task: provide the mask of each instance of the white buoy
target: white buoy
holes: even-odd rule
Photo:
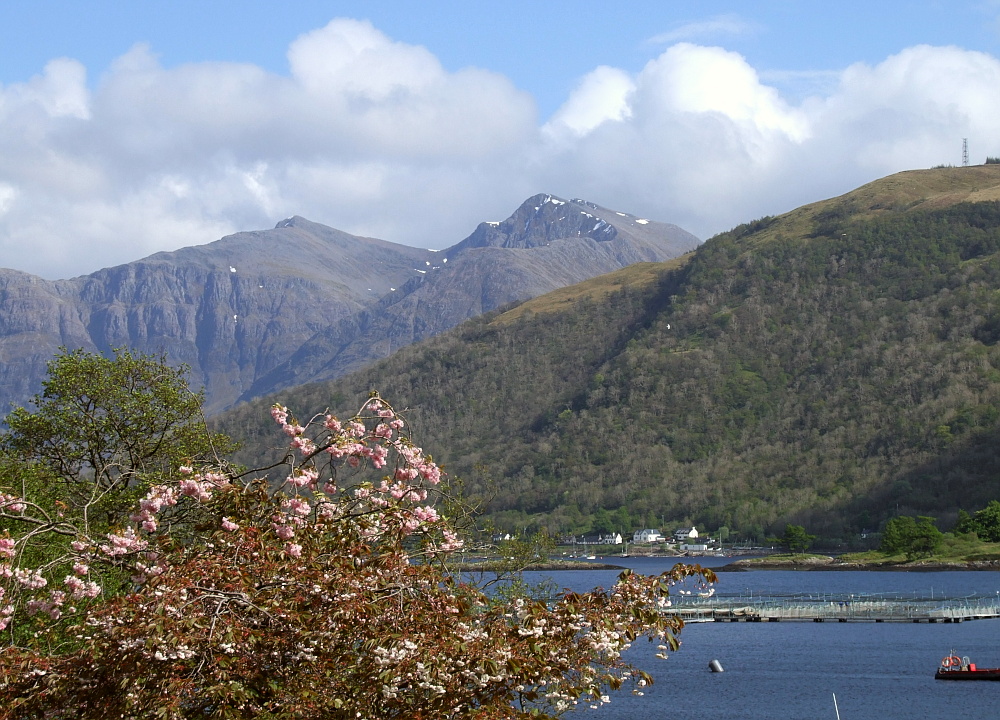
[[[709,664],[709,668],[712,672],[717,673],[725,672],[721,664],[717,659],[712,659]]]

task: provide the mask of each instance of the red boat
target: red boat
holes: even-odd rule
[[[941,664],[935,674],[935,679],[948,680],[1000,680],[1000,668],[977,668],[976,664],[970,662],[968,657],[962,657],[952,654],[942,659]]]

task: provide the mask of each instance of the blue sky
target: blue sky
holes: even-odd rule
[[[22,82],[40,71],[48,60],[61,56],[79,59],[96,77],[137,42],[149,43],[165,67],[208,61],[251,62],[275,73],[288,73],[287,48],[296,37],[337,17],[366,19],[395,40],[428,47],[450,71],[473,65],[501,72],[536,98],[542,115],[555,111],[578,79],[598,65],[613,65],[636,72],[671,42],[686,41],[720,45],[743,55],[763,75],[838,72],[854,62],[877,63],[906,47],[920,44],[953,45],[1000,55],[1000,2],[899,1],[895,0],[828,2],[795,0],[674,3],[666,0],[625,1],[497,2],[386,0],[379,2],[324,2],[293,0],[279,8],[272,2],[183,0],[134,2],[25,0],[0,3],[0,83]]]
[[[1000,2],[665,2],[308,2],[61,2],[0,2],[0,265],[52,278],[73,276],[156,252],[213,240],[230,232],[268,227],[293,213],[355,233],[440,248],[465,238],[479,221],[502,219],[536,191],[577,198],[680,225],[703,238],[747,220],[841,193],[891,172],[961,161],[961,139],[968,136],[973,163],[1000,151]]]

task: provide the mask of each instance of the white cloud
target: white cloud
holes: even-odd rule
[[[335,148],[347,143],[349,147],[376,156],[431,158],[476,161],[504,152],[534,132],[535,112],[533,100],[516,90],[506,78],[483,70],[467,69],[448,74],[426,49],[392,41],[367,22],[340,19],[295,40],[288,53],[293,80],[302,91],[297,100],[310,104],[302,111],[316,123],[312,139],[322,147],[329,144],[322,137],[337,137]]]
[[[798,101],[814,96],[827,96],[833,93],[839,84],[842,72],[835,70],[772,70],[760,71],[759,76],[762,81],[773,86],[789,100],[794,99]]]
[[[874,66],[859,64],[845,70],[829,95],[813,97],[796,106],[789,104],[738,55],[720,49],[681,44],[671,47],[636,75],[625,120],[596,127],[569,148],[552,146],[545,177],[552,192],[570,192],[640,214],[680,224],[703,237],[756,217],[787,211],[801,204],[840,194],[866,182],[898,171],[960,161],[961,138],[968,136],[974,163],[1000,153],[1000,62],[993,56],[951,47],[914,46]]]
[[[584,136],[606,121],[620,121],[630,115],[629,98],[635,87],[634,81],[625,71],[601,65],[582,79],[564,104],[543,128],[547,135],[557,137],[567,131],[574,136]]]
[[[353,99],[381,102],[391,99],[393,95],[418,95],[437,83],[445,81],[445,73],[436,58],[426,49],[392,41],[366,21],[335,20],[323,28],[301,36],[291,45],[288,54],[292,75],[311,93],[318,96],[338,96],[349,101]]]
[[[50,118],[70,117],[84,119],[89,117],[89,96],[86,86],[86,70],[79,62],[64,57],[48,62],[41,75],[34,77],[24,84],[13,85],[5,90],[0,90],[0,118],[7,120],[19,113],[29,113],[33,111],[40,111]]]
[[[735,14],[722,14],[704,20],[694,21],[682,24],[671,30],[657,35],[647,40],[647,44],[660,45],[667,45],[679,42],[711,39],[714,40],[720,37],[728,37],[741,36],[757,32],[760,28],[757,24],[745,20]]]
[[[651,114],[711,115],[723,118],[745,129],[745,133],[774,133],[796,141],[802,140],[807,134],[806,121],[799,112],[787,106],[775,89],[761,84],[756,72],[737,54],[718,48],[708,48],[684,43],[674,46],[646,66],[640,74],[636,103],[638,112],[645,106]]]
[[[18,193],[16,187],[8,184],[0,184],[0,216],[6,213],[11,206]]]
[[[553,146],[548,179],[557,193],[568,191],[566,179],[573,178],[587,186],[574,193],[598,199],[600,203],[681,225],[702,236],[749,218],[745,214],[762,201],[762,185],[811,134],[809,119],[801,109],[788,106],[773,88],[762,84],[753,69],[739,55],[721,49],[679,44],[667,50],[636,75],[627,110],[621,122],[602,124],[569,148]]]
[[[901,170],[960,163],[962,138],[969,138],[972,163],[981,163],[1000,148],[1000,61],[990,56],[957,48],[918,46],[903,51],[874,66],[859,64],[845,70],[836,91],[827,97],[814,99],[804,104],[815,139],[801,147],[801,161],[839,181],[840,193],[873,179]],[[836,189],[814,178],[804,187],[828,195],[837,194]]]
[[[792,102],[736,52],[682,42],[669,47],[637,73],[603,65],[584,75],[555,115],[539,124],[533,100],[498,74],[479,69],[447,70],[427,49],[394,41],[367,22],[340,19],[299,38],[289,47],[289,75],[272,74],[248,63],[196,63],[165,70],[149,47],[135,46],[87,88],[85,68],[71,59],[52,60],[37,78],[0,88],[0,264],[55,278],[73,276],[155,252],[210,241],[236,230],[262,228],[294,213],[355,233],[437,249],[455,243],[486,219],[498,219],[535,191],[587,198],[613,208],[680,225],[703,237],[747,220],[841,193],[890,172],[960,161],[961,138],[968,136],[974,163],[1000,152],[1000,62],[992,56],[951,47],[911,47],[875,65],[855,65],[825,80],[805,101]]]
[[[490,198],[496,170],[507,166],[507,158],[531,144],[538,131],[534,101],[499,74],[473,68],[448,73],[426,49],[391,41],[367,22],[336,20],[297,39],[289,49],[290,76],[274,75],[250,64],[198,63],[164,70],[149,47],[140,44],[118,59],[88,93],[83,68],[73,60],[55,60],[29,82],[0,90],[0,264],[52,277],[73,276],[159,250],[207,242],[231,231],[266,227],[285,216],[298,214],[351,231],[425,245],[432,234],[439,246],[453,243],[475,228],[470,212],[492,213]],[[508,181],[503,197],[524,184]],[[464,213],[447,213],[446,206],[462,207]]]

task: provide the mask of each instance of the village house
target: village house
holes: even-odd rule
[[[650,543],[663,541],[665,539],[658,529],[644,529],[635,531],[633,535],[633,543]]]
[[[707,552],[709,548],[708,544],[704,543],[682,543],[679,547],[680,550],[684,552],[691,552],[696,553],[703,552]]]
[[[567,536],[563,539],[564,544],[585,545],[620,545],[623,541],[621,533],[604,533],[603,534],[576,536],[573,535]]]
[[[690,540],[696,539],[700,536],[696,527],[688,527],[675,530],[673,534],[673,541],[678,544],[682,543],[686,543]]]

